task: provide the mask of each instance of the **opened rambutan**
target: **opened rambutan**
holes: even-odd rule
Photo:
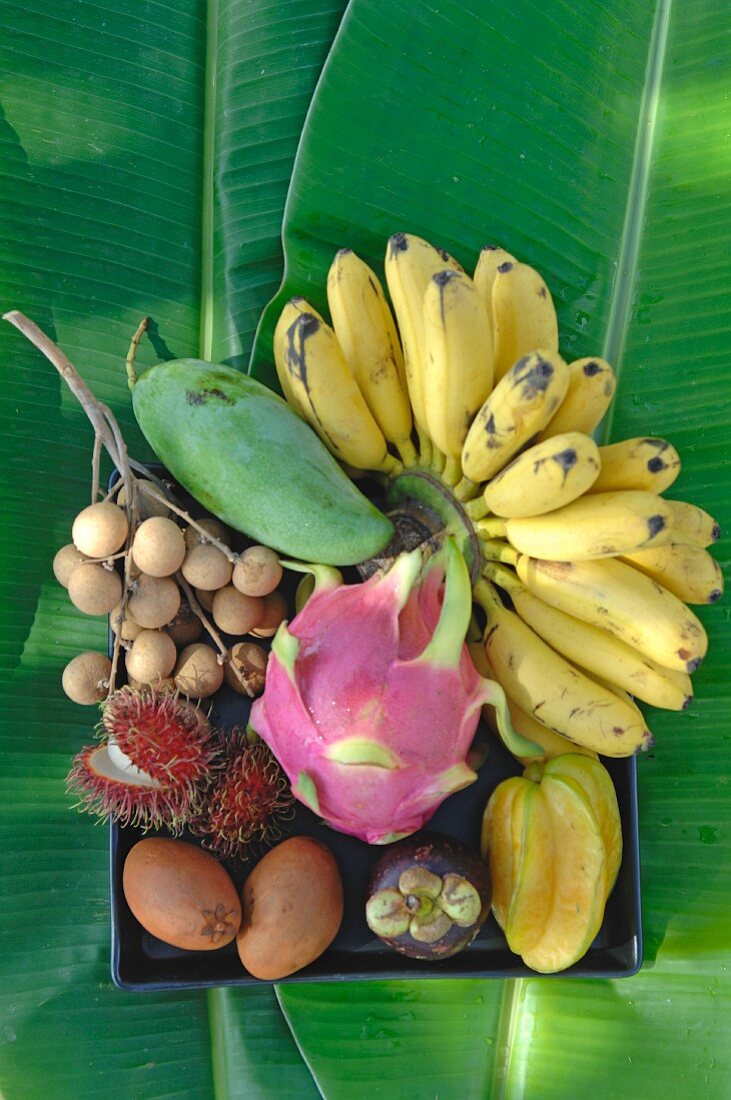
[[[190,822],[191,833],[201,838],[201,845],[222,858],[244,858],[277,841],[283,834],[285,823],[294,817],[294,799],[287,779],[267,745],[258,739],[252,744],[245,730],[236,729],[221,737],[223,756],[222,768],[209,790],[200,811]]]
[[[215,776],[222,748],[205,714],[195,705],[175,694],[146,687],[139,689],[127,685],[114,692],[105,703],[99,728],[100,744],[84,747],[74,760],[67,781],[68,788],[80,794],[79,808],[101,817],[109,817],[123,825],[134,825],[146,829],[164,826],[176,834],[198,812],[203,795]]]

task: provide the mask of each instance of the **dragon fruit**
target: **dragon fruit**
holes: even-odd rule
[[[465,642],[472,607],[471,588],[466,564],[453,539],[448,538],[440,550],[425,562],[421,549],[401,554],[388,571],[357,584],[344,584],[335,570],[314,566],[315,590],[292,622],[282,624],[273,640],[264,693],[253,705],[250,725],[266,741],[289,778],[295,796],[334,828],[374,844],[389,843],[419,830],[445,798],[477,779],[466,758],[485,702],[496,706],[501,727],[509,721],[501,687],[477,674]]]

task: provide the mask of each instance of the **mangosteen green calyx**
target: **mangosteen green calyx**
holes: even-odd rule
[[[454,838],[435,832],[421,832],[389,846],[377,862],[370,877],[366,907],[366,921],[372,932],[387,945],[414,959],[439,959],[451,957],[473,941],[487,917],[491,902],[491,887],[488,867],[478,854]]]

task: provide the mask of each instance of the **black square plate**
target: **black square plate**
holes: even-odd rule
[[[341,929],[329,949],[312,964],[282,982],[382,979],[506,977],[538,976],[510,951],[492,914],[473,943],[453,957],[435,962],[411,960],[383,945],[368,929],[364,916],[366,880],[382,849],[329,829],[309,810],[299,804],[288,835],[301,834],[322,838],[336,857],[344,883],[345,911]],[[256,984],[260,981],[244,971],[234,943],[217,951],[193,952],[168,946],[146,932],[131,914],[122,889],[122,869],[129,850],[144,835],[164,835],[110,825],[110,861],[112,936],[111,972],[114,983],[121,988],[140,991]],[[624,845],[621,868],[597,938],[581,961],[556,976],[616,978],[636,974],[642,959],[636,760],[603,760],[614,782],[620,810]],[[429,829],[442,831],[475,848],[479,843],[482,815],[489,796],[498,783],[522,769],[486,726],[478,732],[490,748],[474,784],[446,800],[429,822]],[[246,725],[251,701],[224,686],[212,700],[212,722],[225,728]],[[224,864],[239,888],[257,860],[229,861]],[[179,493],[184,506],[194,507],[189,497]],[[183,835],[182,839],[197,844],[195,838]]]

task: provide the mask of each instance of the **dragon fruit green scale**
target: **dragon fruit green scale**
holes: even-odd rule
[[[466,761],[484,703],[493,703],[503,719],[507,711],[501,688],[477,674],[465,642],[472,606],[470,581],[466,565],[453,539],[448,538],[438,553],[425,561],[421,549],[401,554],[389,570],[358,584],[343,584],[336,571],[312,566],[316,582],[313,594],[292,621],[281,625],[273,642],[264,694],[252,705],[251,726],[266,741],[286,773],[296,797],[336,829],[374,844],[388,843],[419,830],[446,797],[476,780],[476,774]]]

